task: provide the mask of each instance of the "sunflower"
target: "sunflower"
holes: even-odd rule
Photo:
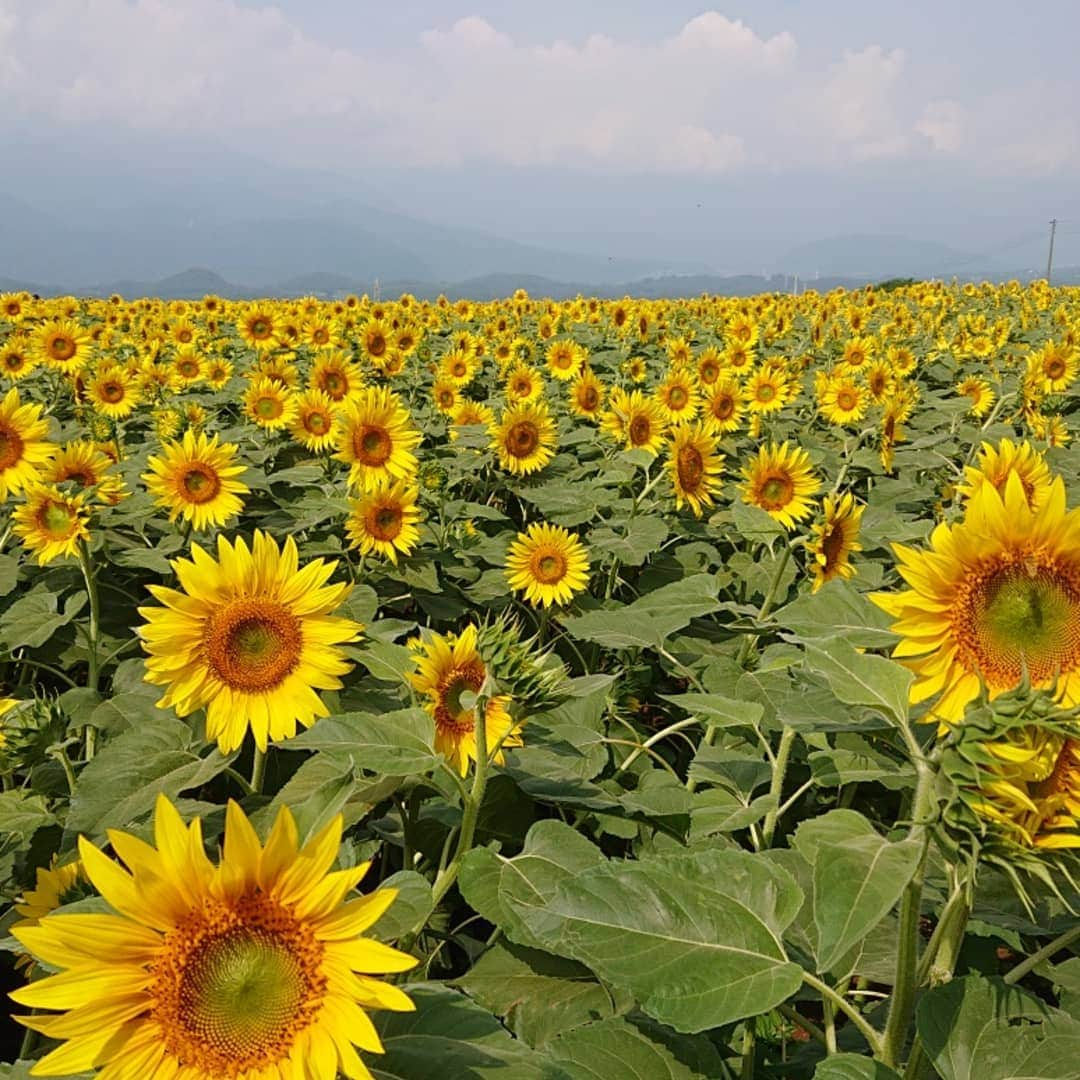
[[[462,349],[458,348],[450,350],[439,362],[439,374],[441,378],[448,379],[459,389],[463,389],[471,383],[480,367],[480,362],[472,348]]]
[[[93,347],[93,342],[89,331],[71,319],[61,319],[41,325],[36,332],[33,339],[34,355],[36,360],[68,374],[75,372],[86,365]]]
[[[896,386],[896,376],[887,361],[874,361],[865,370],[866,388],[873,402],[878,405],[884,404]]]
[[[350,584],[326,585],[338,564],[318,559],[299,570],[296,542],[289,536],[281,550],[271,536],[256,530],[251,550],[242,539],[218,538],[218,561],[197,545],[192,545],[192,557],[171,562],[183,591],[154,585],[148,589],[164,606],[138,609],[147,623],[138,630],[146,653],[147,682],[168,687],[158,705],[175,708],[181,717],[206,707],[206,734],[225,754],[239,747],[249,725],[259,749],[265,749],[268,739],[285,739],[295,734],[297,722],[307,726],[329,712],[315,690],[341,688],[340,676],[351,668],[338,645],[358,639],[361,624],[330,614],[345,600],[352,588]]]
[[[328,449],[335,443],[337,436],[336,410],[334,404],[327,395],[318,390],[310,389],[295,396],[295,416],[290,428],[290,433],[295,440],[310,450],[318,452]]]
[[[301,333],[303,341],[314,350],[332,349],[338,346],[340,342],[340,328],[336,321],[324,315],[318,314],[312,314],[304,323]]]
[[[481,425],[490,427],[494,422],[494,414],[491,408],[487,405],[469,400],[462,400],[458,405],[452,416],[452,427],[450,434],[452,440],[458,436],[452,428]]]
[[[684,423],[694,419],[700,403],[698,394],[691,374],[685,368],[676,368],[671,371],[667,377],[656,389],[655,397],[668,421],[672,423]]]
[[[23,893],[14,905],[16,913],[24,918],[16,926],[36,925],[41,919],[52,913],[55,909],[77,897],[81,891],[79,886],[87,880],[81,861],[76,859],[61,866],[37,867],[35,871],[35,888]]]
[[[112,419],[121,419],[130,415],[138,405],[139,393],[133,379],[124,369],[114,365],[101,367],[89,381],[86,388],[87,397],[95,410]]]
[[[43,439],[48,430],[48,421],[41,417],[42,407],[34,404],[21,404],[17,389],[12,388],[0,403],[0,499],[6,499],[10,493],[18,492],[37,478],[39,469],[47,462],[55,451],[55,445]]]
[[[752,414],[764,416],[780,411],[792,396],[793,388],[788,374],[782,365],[770,362],[762,365],[748,378],[743,391],[747,406]]]
[[[771,443],[760,448],[757,455],[742,471],[744,482],[742,486],[744,502],[765,510],[784,527],[789,529],[812,513],[813,505],[812,498],[821,485],[812,471],[807,452],[784,441],[779,447]]]
[[[372,318],[364,324],[360,331],[359,342],[361,354],[374,364],[379,365],[383,363],[390,352],[394,350],[392,339],[392,329],[380,319]]]
[[[535,605],[567,604],[576,593],[584,591],[588,585],[588,559],[586,551],[577,536],[562,527],[539,523],[534,523],[511,544],[507,556],[507,579],[514,590],[524,593],[526,600]]]
[[[1039,382],[1041,390],[1048,394],[1064,393],[1076,379],[1080,359],[1075,348],[1067,344],[1050,341],[1039,350],[1028,357],[1028,369]]]
[[[1043,455],[1027,441],[1017,444],[1004,437],[996,448],[988,442],[983,442],[979,455],[974,466],[964,466],[965,482],[957,486],[957,494],[964,499],[970,499],[983,484],[989,483],[1003,494],[1010,474],[1014,473],[1019,476],[1029,507],[1034,511],[1045,501],[1051,486],[1051,473]]]
[[[585,369],[569,388],[569,408],[574,414],[596,422],[599,420],[605,392],[604,384],[591,370]]]
[[[552,376],[561,381],[569,381],[576,378],[582,370],[588,357],[588,352],[583,346],[569,339],[553,342],[548,348],[545,355],[548,368]]]
[[[819,411],[828,423],[839,426],[858,423],[864,415],[868,404],[868,391],[849,376],[839,376],[828,379],[819,396]]]
[[[128,495],[124,481],[111,472],[114,462],[94,442],[87,440],[77,440],[67,444],[42,466],[42,479],[49,483],[56,484],[71,482],[83,489],[97,488],[96,497],[99,502],[109,505],[116,505]]]
[[[184,386],[192,386],[198,383],[203,377],[203,357],[192,348],[182,348],[177,351],[172,360],[172,366],[177,375]]]
[[[545,403],[515,405],[504,411],[498,425],[492,431],[491,448],[496,452],[501,467],[516,475],[528,475],[543,469],[552,458],[556,441],[556,429]]]
[[[21,1017],[23,1024],[63,1043],[33,1066],[35,1075],[67,1075],[104,1066],[101,1076],[198,1080],[306,1080],[343,1074],[357,1080],[371,1075],[353,1047],[377,1053],[383,1048],[365,1009],[412,1010],[405,992],[373,976],[406,971],[416,965],[413,957],[361,935],[383,914],[397,896],[394,888],[350,896],[371,863],[331,872],[341,844],[343,822],[340,814],[301,848],[296,823],[287,807],[280,808],[265,846],[236,802],[227,804],[224,844],[217,866],[206,856],[199,819],[187,827],[165,795],[158,795],[153,846],[125,832],[110,831],[110,841],[126,870],[83,836],[78,844],[86,874],[112,912],[47,916],[36,925],[12,928],[16,938],[41,960],[59,971],[12,993],[19,1005],[59,1013]]]
[[[851,372],[862,370],[870,363],[876,350],[876,344],[873,338],[867,337],[854,337],[845,344],[840,362]]]
[[[754,347],[733,341],[724,351],[723,358],[725,367],[731,371],[742,374],[749,370],[752,365],[754,357]]]
[[[487,680],[487,668],[477,649],[477,628],[470,624],[461,634],[435,635],[417,646],[416,670],[408,679],[416,690],[427,697],[424,708],[433,716],[435,724],[435,750],[445,755],[462,776],[467,773],[470,761],[477,761],[476,724],[476,707],[462,702],[464,694],[477,695]],[[486,752],[496,764],[503,764],[503,748],[521,746],[520,729],[507,710],[510,699],[504,695],[487,699],[485,711]]]
[[[456,410],[459,404],[459,389],[453,381],[443,377],[439,377],[434,382],[431,389],[432,398],[437,410],[445,415],[452,415]]]
[[[979,745],[983,752],[977,785],[964,793],[967,805],[1008,840],[1021,846],[1046,850],[1080,848],[1080,741],[1050,730],[1033,726],[1020,726],[998,739],[984,741]]]
[[[636,384],[643,382],[646,378],[648,373],[647,362],[645,358],[639,356],[628,359],[622,366],[622,369],[630,380]]]
[[[190,346],[194,344],[197,334],[196,329],[192,322],[185,318],[177,321],[170,326],[169,334],[173,341],[180,346]]]
[[[704,508],[713,505],[713,497],[720,489],[719,477],[724,461],[724,455],[719,453],[715,437],[708,430],[704,424],[698,423],[692,426],[683,425],[676,428],[669,449],[668,469],[671,475],[678,510],[687,504],[696,517],[701,517]]]
[[[527,364],[518,363],[509,372],[505,381],[504,390],[508,401],[515,404],[523,404],[534,401],[542,395],[544,387],[543,377],[541,373]]]
[[[80,541],[89,540],[88,520],[82,495],[69,495],[52,485],[33,483],[26,487],[26,501],[12,512],[12,531],[22,539],[25,548],[36,555],[39,565],[44,565],[57,558],[77,555]]]
[[[823,521],[812,526],[813,535],[808,545],[808,551],[814,560],[811,566],[814,580],[811,591],[816,592],[824,583],[837,577],[847,580],[855,576],[856,570],[850,565],[850,554],[862,550],[858,537],[861,521],[865,508],[856,504],[854,498],[849,492],[842,496],[828,495],[823,501]]]
[[[278,343],[279,326],[273,308],[262,303],[249,307],[241,316],[237,328],[241,337],[249,346],[260,351],[273,349]]]
[[[13,381],[18,381],[31,372],[35,367],[37,362],[31,351],[24,342],[11,337],[7,342],[0,346],[0,373]]]
[[[353,547],[358,548],[363,556],[373,553],[383,556],[396,565],[398,554],[409,555],[419,539],[419,532],[416,526],[421,516],[417,505],[418,489],[403,481],[383,481],[351,502],[352,511],[346,522],[346,533]]]
[[[208,384],[215,390],[222,390],[232,377],[234,366],[230,361],[222,358],[214,358],[209,361],[206,370],[205,377]]]
[[[970,399],[971,404],[968,410],[969,414],[976,418],[982,418],[990,411],[995,399],[995,395],[989,383],[984,379],[974,376],[969,376],[956,385],[955,389],[957,393]]]
[[[350,465],[349,484],[367,491],[384,478],[407,479],[415,475],[419,463],[413,451],[421,440],[421,435],[412,425],[410,415],[393,392],[384,387],[369,387],[360,392],[355,400],[347,400],[340,416],[336,458]]]
[[[211,439],[204,433],[197,434],[189,429],[180,441],[165,443],[161,456],[153,455],[148,458],[148,472],[141,477],[157,504],[168,510],[170,523],[180,516],[197,530],[223,525],[243,510],[242,495],[249,493],[249,487],[234,478],[244,472],[244,465],[233,464],[238,448],[233,444],[219,444],[217,434]]]
[[[329,354],[320,355],[313,366],[309,378],[309,388],[319,390],[324,393],[336,404],[359,395],[363,387],[363,377],[360,368],[349,358],[347,353],[336,351]]]
[[[244,396],[243,403],[244,412],[247,418],[266,430],[279,430],[289,426],[294,422],[296,409],[295,395],[280,383],[268,377],[264,376],[253,381]]]
[[[635,390],[627,393],[619,388],[611,393],[608,412],[603,417],[602,427],[627,449],[644,449],[655,457],[662,447],[667,427],[667,420],[662,408],[654,399],[645,397],[641,391]]]
[[[754,348],[759,338],[759,330],[755,322],[745,315],[738,315],[731,319],[724,330],[725,341],[749,348]]]
[[[940,694],[931,714],[944,725],[960,720],[966,705],[977,697],[984,684],[991,699],[1017,686],[1026,674],[1035,688],[1055,685],[1065,705],[1080,703],[1080,510],[1066,511],[1064,481],[1055,477],[1038,508],[1030,507],[1019,473],[1009,473],[1002,494],[990,483],[984,483],[972,494],[962,523],[937,525],[931,536],[929,552],[894,543],[900,574],[911,587],[900,593],[875,593],[873,600],[897,620],[892,629],[904,638],[892,652],[917,674],[910,697],[914,704]]]
[[[720,378],[723,370],[723,360],[722,355],[716,347],[710,346],[702,351],[696,363],[697,378],[700,386],[709,388],[715,385]]]
[[[737,379],[729,375],[725,375],[715,383],[704,404],[702,415],[703,423],[712,434],[720,435],[736,431],[742,423],[743,401],[743,394]]]

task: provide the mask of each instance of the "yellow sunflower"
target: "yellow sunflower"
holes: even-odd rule
[[[472,350],[457,348],[446,353],[440,361],[438,370],[440,377],[447,379],[459,388],[464,389],[472,380],[478,371],[480,362]]]
[[[790,529],[799,521],[809,516],[813,510],[813,498],[821,484],[814,474],[806,451],[785,442],[779,446],[771,443],[760,448],[756,457],[743,469],[743,501],[765,510],[784,527]]]
[[[457,438],[457,432],[453,429],[459,427],[482,425],[489,427],[494,423],[494,413],[490,407],[481,403],[468,400],[464,400],[459,403],[452,416],[452,428],[450,434],[451,439]]]
[[[538,399],[543,394],[544,384],[542,374],[538,371],[526,364],[518,363],[511,369],[506,378],[504,389],[508,401],[515,404],[524,404]]]
[[[25,1025],[62,1043],[33,1066],[34,1075],[57,1076],[101,1068],[105,1078],[200,1080],[326,1080],[340,1072],[354,1080],[370,1080],[371,1074],[354,1048],[377,1053],[383,1049],[366,1009],[412,1010],[405,992],[373,976],[402,972],[415,966],[415,958],[363,936],[393,902],[397,890],[381,889],[360,897],[353,892],[371,863],[332,871],[341,843],[343,822],[340,815],[301,848],[296,824],[287,806],[280,809],[265,846],[236,802],[228,803],[223,850],[217,866],[206,856],[200,820],[188,826],[163,794],[155,806],[154,845],[115,829],[108,835],[123,867],[82,836],[78,846],[86,874],[112,912],[52,915],[31,926],[13,927],[13,935],[38,958],[59,971],[11,993],[20,1006],[57,1012],[19,1018]]]
[[[223,358],[212,358],[207,365],[205,376],[207,383],[215,390],[222,390],[232,377],[234,366],[231,362]]]
[[[1003,495],[1010,474],[1014,473],[1019,476],[1029,507],[1034,511],[1045,501],[1050,489],[1052,477],[1044,456],[1027,441],[1016,444],[1010,439],[1004,437],[996,448],[988,442],[983,442],[975,465],[964,467],[965,482],[957,485],[957,495],[969,500],[983,484],[989,483]]]
[[[86,388],[86,395],[95,410],[112,419],[121,419],[130,415],[138,405],[139,399],[138,389],[132,376],[121,367],[110,365],[99,369],[88,382]]]
[[[459,404],[459,387],[451,380],[441,377],[436,379],[431,388],[432,399],[438,411],[446,415],[452,415],[456,410]]]
[[[98,501],[110,505],[116,505],[128,495],[124,481],[111,472],[115,462],[101,450],[96,443],[88,440],[78,440],[67,444],[42,466],[42,479],[49,483],[56,484],[71,482],[83,489],[97,488],[96,497]]]
[[[14,382],[20,380],[31,372],[36,367],[37,362],[28,346],[22,341],[15,338],[9,338],[0,348],[0,373]]]
[[[552,343],[548,348],[545,355],[548,368],[552,376],[561,381],[569,381],[576,378],[582,370],[588,357],[588,351],[574,340],[564,339]]]
[[[260,351],[273,349],[278,343],[279,326],[272,308],[263,304],[250,306],[241,316],[236,327],[241,337],[249,346]]]
[[[352,669],[338,645],[358,639],[362,625],[331,614],[349,595],[351,584],[326,585],[338,564],[318,559],[299,570],[296,542],[289,536],[281,550],[269,535],[256,530],[251,550],[242,539],[218,538],[218,561],[197,545],[192,545],[191,558],[172,561],[182,591],[152,584],[148,589],[163,606],[138,609],[147,623],[138,629],[146,653],[147,682],[168,688],[158,704],[164,708],[173,706],[181,717],[206,707],[206,734],[225,754],[239,747],[249,726],[260,750],[271,740],[294,736],[298,722],[306,726],[329,713],[316,690],[341,688],[340,676]]]
[[[612,392],[609,401],[609,408],[602,421],[602,428],[627,449],[644,449],[655,457],[662,447],[668,424],[664,411],[656,400],[645,397],[641,391],[635,390],[627,393],[619,388]]]
[[[360,331],[359,344],[361,354],[377,367],[383,365],[391,352],[396,351],[392,339],[392,330],[386,323],[374,317],[364,324]]]
[[[491,447],[496,452],[501,467],[516,475],[528,475],[543,469],[552,458],[556,441],[556,429],[544,402],[536,404],[524,404],[511,407],[504,411],[498,425],[493,429]]]
[[[435,749],[447,757],[451,765],[463,776],[468,772],[469,762],[477,760],[476,723],[475,707],[462,701],[464,694],[475,695],[482,689],[487,677],[487,668],[477,649],[477,628],[471,624],[461,634],[433,635],[429,641],[420,643],[417,648],[416,671],[408,676],[413,687],[427,698],[424,707],[433,717],[435,724]],[[486,752],[496,764],[503,764],[503,748],[521,746],[520,729],[507,710],[510,699],[505,695],[487,699],[485,711]]]
[[[965,708],[985,685],[991,699],[1017,686],[1026,672],[1035,687],[1055,686],[1065,705],[1080,703],[1080,510],[1066,511],[1064,483],[1055,477],[1038,509],[1030,507],[1020,475],[1011,471],[1002,494],[990,483],[983,483],[971,497],[962,523],[937,525],[931,536],[929,552],[894,543],[899,572],[911,588],[900,593],[875,593],[873,600],[897,620],[892,629],[904,638],[892,652],[917,674],[910,696],[914,704],[940,694],[930,716],[945,725],[961,720]]]
[[[718,478],[724,463],[724,456],[718,452],[716,439],[702,423],[683,425],[675,429],[670,445],[668,466],[675,493],[677,510],[687,504],[696,517],[701,517],[704,509],[713,505],[714,498],[721,486]]]
[[[970,399],[971,403],[968,411],[974,418],[982,418],[988,413],[993,405],[996,395],[988,382],[984,379],[975,376],[971,376],[961,381],[955,388],[957,393]]]
[[[850,492],[841,496],[829,495],[823,501],[823,521],[812,526],[813,536],[808,545],[808,551],[813,559],[811,566],[813,581],[812,591],[816,592],[824,583],[837,577],[845,580],[854,577],[856,572],[850,561],[851,553],[862,550],[858,537],[862,516],[866,507],[857,505]]]
[[[310,389],[295,396],[295,417],[290,427],[290,433],[295,440],[310,450],[318,452],[328,449],[336,442],[337,436],[336,408],[328,396],[320,390]]]
[[[358,548],[363,555],[374,553],[383,556],[396,565],[398,554],[409,555],[419,539],[419,531],[416,526],[421,516],[417,505],[418,488],[400,480],[391,482],[383,481],[351,502],[352,511],[346,522],[346,533],[353,547]]]
[[[0,499],[6,499],[10,493],[21,491],[38,477],[39,471],[55,452],[56,447],[44,438],[49,428],[48,420],[41,418],[42,406],[34,404],[21,404],[17,389],[12,388],[0,403]]]
[[[266,430],[279,430],[293,424],[296,408],[295,395],[279,382],[265,376],[254,380],[244,395],[243,403],[244,413],[247,418]]]
[[[575,414],[598,423],[605,393],[604,383],[590,370],[586,369],[569,388],[569,408]]]
[[[693,420],[699,407],[699,398],[692,375],[686,369],[678,368],[671,371],[667,377],[656,389],[655,397],[668,421],[672,423],[683,423]]]
[[[70,319],[61,319],[40,325],[33,338],[34,355],[36,360],[67,374],[74,373],[86,365],[93,349],[92,337],[87,329]]]
[[[203,376],[204,361],[202,355],[191,348],[182,348],[177,351],[172,360],[173,369],[183,385],[192,386],[198,383]]]
[[[35,888],[23,893],[14,905],[16,913],[23,917],[15,926],[34,925],[79,892],[78,886],[87,880],[81,861],[77,859],[61,866],[37,867],[35,871]]]
[[[39,565],[44,565],[56,558],[77,557],[79,542],[89,539],[88,516],[84,507],[84,495],[67,495],[56,486],[34,483],[26,487],[26,501],[15,508],[12,514],[12,531],[21,538],[25,549],[36,555]]]
[[[1067,344],[1050,341],[1039,350],[1031,354],[1028,359],[1028,370],[1038,380],[1041,390],[1047,394],[1065,393],[1076,378],[1080,361],[1080,356],[1075,348]]]
[[[736,431],[741,426],[744,400],[741,388],[736,378],[726,374],[715,383],[705,401],[702,413],[702,420],[708,430],[713,434],[720,435]]]
[[[507,557],[507,577],[510,585],[515,591],[523,592],[530,604],[546,606],[568,603],[576,593],[584,591],[588,585],[588,559],[586,551],[579,538],[564,528],[548,524],[534,523],[511,544]]]
[[[696,362],[696,372],[699,385],[707,390],[715,385],[721,377],[723,370],[723,358],[719,350],[714,346],[710,346],[702,351]]]
[[[350,465],[349,484],[367,491],[383,479],[408,479],[415,475],[419,463],[413,451],[421,441],[421,435],[412,425],[410,415],[396,394],[384,387],[368,387],[361,391],[355,399],[347,400],[340,415],[336,458]]]
[[[363,387],[363,378],[360,367],[350,360],[347,353],[336,351],[332,353],[320,355],[313,366],[309,378],[309,387],[325,393],[336,405],[348,399],[358,396]]]
[[[234,478],[244,472],[244,465],[234,464],[238,446],[232,444],[219,444],[217,434],[211,439],[204,433],[196,433],[189,429],[180,441],[165,443],[162,456],[152,455],[148,460],[149,471],[141,477],[158,505],[168,509],[170,522],[181,516],[197,530],[223,525],[243,510],[242,495],[249,493],[249,487]]]
[[[765,363],[748,377],[743,391],[746,404],[751,413],[758,415],[767,415],[780,411],[792,395],[792,382],[783,367],[774,363]]]
[[[864,417],[868,402],[869,395],[866,389],[849,376],[835,376],[826,382],[819,396],[819,410],[828,423],[839,426],[856,423]]]

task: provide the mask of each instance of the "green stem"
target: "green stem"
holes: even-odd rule
[[[224,770],[225,774],[235,781],[242,789],[245,795],[250,795],[254,793],[249,781],[233,767],[229,766]]]
[[[921,985],[929,979],[932,985],[938,985],[949,980],[953,972],[965,932],[970,912],[966,885],[960,885],[950,896],[924,952],[917,969],[916,984]]]
[[[251,794],[261,794],[263,786],[265,772],[267,752],[257,746],[254,749],[250,787]]]
[[[89,606],[89,626],[87,634],[88,648],[88,668],[87,687],[93,691],[98,691],[100,678],[98,653],[100,610],[100,601],[96,578],[90,556],[89,548],[84,540],[79,540],[78,556],[88,596]],[[96,729],[88,723],[84,728],[85,760],[89,761],[94,757],[96,740]]]
[[[1008,984],[1014,984],[1032,971],[1040,964],[1068,945],[1080,938],[1080,924],[1057,937],[1028,957],[1005,975],[1003,981]]]
[[[779,1013],[784,1016],[803,1030],[823,1046],[827,1046],[827,1038],[825,1033],[815,1024],[804,1016],[792,1006],[787,1004],[782,1004],[777,1007]]]
[[[936,772],[925,758],[921,756],[915,760],[917,783],[913,804],[912,823],[907,839],[921,841],[921,852],[915,873],[902,894],[899,916],[894,984],[880,1058],[888,1067],[897,1068],[910,1025],[914,1008],[919,957],[919,923],[930,834],[928,824],[931,810]]]
[[[740,1080],[753,1080],[755,1069],[755,1035],[751,1018],[745,1022],[743,1041]]]
[[[672,724],[655,733],[642,743],[617,766],[615,772],[617,774],[632,765],[642,753],[646,752],[657,743],[672,735],[686,728],[699,725],[700,721],[695,717],[691,717]]]
[[[791,555],[791,548],[788,544],[784,549],[766,595],[759,610],[758,621],[762,621],[769,614],[775,601],[780,587],[781,581]],[[757,639],[757,633],[748,633],[744,638],[736,658],[736,664],[740,667],[744,666]]]
[[[763,823],[762,838],[764,848],[771,847],[780,811],[780,800],[791,750],[796,734],[794,728],[786,725],[782,730],[768,794],[775,804],[768,812]]]
[[[881,1055],[882,1049],[882,1034],[873,1027],[859,1011],[830,986],[807,971],[803,971],[803,981],[814,989],[836,1009],[844,1014],[864,1037],[876,1058]]]

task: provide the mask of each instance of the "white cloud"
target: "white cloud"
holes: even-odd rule
[[[359,167],[372,160],[391,160],[400,165],[574,165],[608,169],[717,174],[740,169],[835,165],[872,159],[973,153],[1004,162],[1018,157],[1049,170],[1077,160],[1076,124],[1054,141],[1035,141],[1023,117],[999,109],[993,126],[975,105],[948,98],[920,78],[901,49],[872,44],[825,61],[804,58],[791,32],[764,37],[745,23],[709,10],[655,41],[627,41],[614,31],[577,41],[523,42],[477,15],[419,33],[414,47],[393,54],[340,47],[311,37],[276,8],[248,8],[233,0],[0,0],[0,82],[7,112],[45,124],[103,126],[219,136],[275,160]]]

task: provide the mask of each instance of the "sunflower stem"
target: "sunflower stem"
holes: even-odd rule
[[[99,636],[100,601],[96,578],[88,546],[85,540],[80,540],[78,546],[78,557],[87,592],[89,604],[89,625],[87,633],[88,655],[88,664],[87,687],[94,692],[98,690],[100,678],[98,650]],[[89,761],[94,757],[96,740],[96,729],[88,723],[83,730],[85,749],[85,760]]]
[[[780,801],[792,746],[795,738],[795,729],[790,726],[784,726],[780,738],[768,794],[774,804],[766,815],[762,829],[763,848],[771,848],[780,813]]]
[[[265,749],[260,749],[257,745],[254,750],[250,786],[250,790],[252,794],[261,794],[264,780],[267,753]]]
[[[759,610],[757,618],[759,622],[765,619],[772,609],[777,597],[783,576],[786,570],[791,554],[791,545],[785,545],[769,588]],[[744,638],[736,658],[737,667],[744,666],[757,640],[758,635],[751,631]]]
[[[857,1009],[835,990],[826,983],[809,972],[803,971],[803,981],[818,992],[832,1007],[845,1015],[862,1035],[870,1047],[876,1058],[882,1053],[882,1035]]]
[[[1028,957],[1005,975],[1002,980],[1007,984],[1014,984],[1032,971],[1040,964],[1068,945],[1080,938],[1080,924],[1058,936]]]

